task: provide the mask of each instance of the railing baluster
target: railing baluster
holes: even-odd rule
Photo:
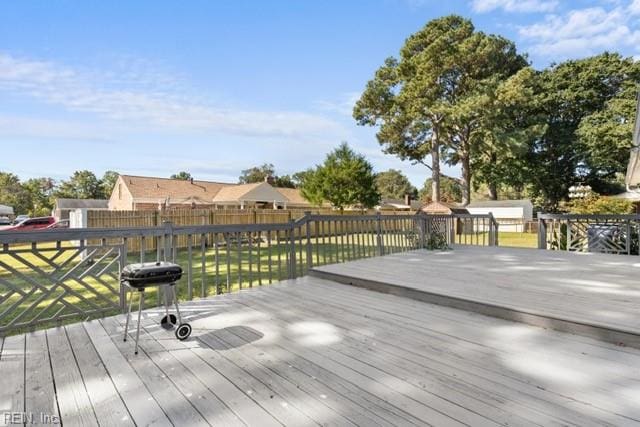
[[[200,237],[201,243],[200,247],[201,251],[201,298],[205,298],[207,296],[206,281],[206,240],[205,235],[203,232]]]
[[[242,232],[238,232],[236,233],[237,247],[237,261],[238,275],[237,273],[239,291],[243,290],[242,289],[242,247],[241,249]]]
[[[272,282],[272,261],[271,234],[271,230],[267,230],[267,247],[268,269],[268,283],[271,284]]]
[[[188,233],[187,238],[187,247],[188,252],[187,257],[187,296],[188,300],[193,300],[193,288],[192,265],[192,235]]]
[[[258,235],[257,242],[257,274],[258,286],[262,286],[262,264],[261,260],[262,256],[261,249],[262,237],[262,233],[258,231],[257,237]]]
[[[248,242],[248,273],[249,287],[251,288],[253,285],[253,274],[252,276],[253,271],[252,264],[253,260],[252,255],[252,241],[253,235],[252,237],[252,232],[248,232],[247,234]]]
[[[219,233],[213,233],[214,241],[214,246],[215,268],[215,277],[214,284],[216,291],[216,295],[221,294],[220,283],[220,270],[219,237]]]
[[[231,248],[232,244],[230,235],[229,231],[224,234],[225,246],[226,246],[225,250],[226,270],[226,285],[227,293],[232,293],[231,274]]]
[[[279,281],[282,280],[282,272],[281,251],[282,253],[280,242],[280,230],[276,230],[276,239],[277,257],[278,269],[277,267],[278,275],[278,277],[277,275]]]

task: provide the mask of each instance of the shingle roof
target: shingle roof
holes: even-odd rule
[[[152,177],[145,177],[129,175],[120,175],[122,181],[126,186],[135,201],[163,201],[167,199],[176,203],[208,203],[237,201],[265,183],[239,184],[204,181],[194,180],[194,181]],[[310,205],[303,197],[298,189],[282,188],[277,188],[269,186],[283,196],[271,194],[268,201],[286,202],[296,205]],[[265,187],[262,191],[268,191]]]
[[[533,205],[529,199],[521,199],[519,200],[499,200],[473,201],[467,206],[468,208],[481,207],[527,207]]]
[[[194,199],[211,201],[221,188],[229,186],[235,186],[235,184],[193,180],[195,181],[148,177],[144,177],[128,175],[120,175],[123,181],[134,199],[165,199],[168,197],[172,199]]]
[[[108,209],[108,200],[98,199],[80,199],[58,198],[55,203],[57,209],[78,209],[82,208],[91,209]]]
[[[280,203],[285,203],[289,201],[283,194],[266,182],[260,182],[262,183],[242,184],[225,187],[220,190],[213,199],[214,203],[245,201],[252,201],[269,202],[274,201]]]
[[[291,188],[278,187],[275,189],[285,196],[288,200],[290,204],[301,205],[311,205],[302,195],[299,189]]]

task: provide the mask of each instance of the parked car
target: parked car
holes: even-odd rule
[[[13,224],[14,225],[16,225],[30,218],[29,215],[19,215],[14,219]]]
[[[31,218],[24,220],[16,225],[11,226],[3,228],[1,231],[28,231],[44,229],[48,227],[56,222],[55,218],[50,216],[51,217],[45,217]]]
[[[70,222],[69,220],[62,220],[55,222],[45,228],[47,229],[54,229],[69,228]]]
[[[13,224],[9,217],[3,216],[1,217],[0,218],[0,226],[5,226]]]

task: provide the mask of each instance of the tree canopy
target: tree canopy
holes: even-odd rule
[[[360,125],[379,126],[377,137],[385,152],[427,166],[431,171],[433,187],[431,193],[434,200],[439,200],[440,158],[441,152],[449,163],[463,165],[463,203],[469,202],[471,175],[470,163],[472,144],[482,142],[481,135],[496,97],[495,92],[503,81],[527,65],[525,57],[518,54],[513,43],[502,37],[476,31],[471,21],[454,14],[430,21],[424,28],[409,37],[400,51],[400,59],[388,58],[369,82],[354,108],[353,116]],[[431,156],[431,164],[426,163],[427,156]]]
[[[171,179],[184,180],[189,180],[193,179],[192,175],[189,172],[185,171],[181,171],[179,172],[171,175],[170,178]]]
[[[273,164],[269,163],[265,163],[259,166],[255,166],[248,169],[242,170],[239,179],[239,184],[246,184],[253,183],[264,182],[267,177],[271,177],[275,176],[275,168]]]
[[[342,210],[347,207],[354,207],[371,208],[381,200],[375,184],[375,176],[372,165],[361,155],[354,152],[346,143],[342,143],[339,147],[327,155],[323,164],[318,165],[302,174],[301,193],[307,200],[316,205],[320,205],[326,201],[334,207]]]
[[[417,189],[410,183],[408,179],[400,170],[394,169],[389,169],[389,170],[376,174],[375,181],[378,192],[383,199],[401,199],[405,197],[405,195],[409,195],[414,199],[417,195]]]
[[[62,198],[93,199],[100,199],[105,198],[102,181],[92,172],[87,170],[81,170],[73,173],[69,180],[62,181],[55,191],[54,193],[55,197]]]
[[[461,182],[457,179],[443,175],[440,182],[441,188],[440,201],[450,203],[458,203],[462,200],[463,190]],[[433,201],[432,192],[432,179],[428,178],[425,182],[422,189],[420,190],[419,195],[420,201],[427,202]]]

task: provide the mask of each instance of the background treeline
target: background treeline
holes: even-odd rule
[[[23,181],[15,174],[0,171],[0,204],[12,206],[17,214],[27,214],[33,217],[50,215],[57,198],[96,199],[109,199],[119,173],[112,171],[107,171],[100,177],[88,170],[75,171],[69,179],[58,181],[47,177],[27,179]],[[359,191],[349,191],[347,195],[332,190],[341,186],[340,182],[330,181],[326,194],[316,193],[313,197],[320,203],[327,201],[339,207],[358,204],[368,207],[376,205],[380,197],[388,199],[403,199],[406,193],[416,198],[419,192],[399,170],[392,169],[379,173],[374,173],[371,164],[344,144],[328,156],[342,155],[340,163],[331,165],[333,168],[329,174],[339,180],[346,174],[347,178],[342,187],[350,189],[359,188]],[[310,178],[315,169],[311,169],[290,175],[277,176],[274,164],[263,164],[242,171],[238,179],[239,184],[264,182],[268,176],[272,178],[276,187],[301,188],[305,182],[308,190],[314,184]],[[182,171],[169,176],[169,178],[187,180],[194,178],[188,171]],[[420,193],[428,196],[424,188]],[[355,163],[356,169],[351,168]]]
[[[623,191],[623,178],[631,145],[640,72],[640,62],[608,52],[592,57],[553,64],[542,70],[532,69],[525,53],[520,53],[513,42],[500,36],[476,31],[471,21],[458,16],[447,16],[432,21],[407,39],[398,56],[387,58],[367,84],[352,113],[358,124],[377,127],[377,139],[385,152],[425,166],[432,176],[430,194],[435,200],[442,199],[443,183],[439,172],[441,162],[461,167],[461,203],[467,204],[475,192],[481,197],[530,197],[538,206],[550,211],[558,210],[567,198],[569,187],[580,183],[589,185],[599,194],[612,194]]]

